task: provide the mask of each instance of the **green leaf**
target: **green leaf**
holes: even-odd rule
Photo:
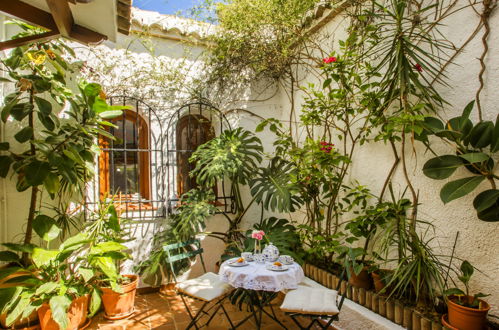
[[[78,270],[78,273],[82,276],[85,281],[85,282],[89,282],[92,277],[94,276],[94,272],[92,269],[80,267]]]
[[[493,134],[492,141],[491,145],[490,150],[494,153],[499,151],[499,114],[496,119],[496,121]]]
[[[499,190],[495,189],[491,189],[484,191],[477,195],[473,202],[473,205],[477,212],[481,212],[489,208],[495,204],[499,201]]]
[[[14,98],[12,98],[3,108],[1,112],[1,118],[4,123],[5,123],[10,115],[11,110],[19,101],[20,100],[16,97]]]
[[[111,241],[106,241],[108,242],[103,242],[96,245],[91,248],[90,253],[91,254],[101,254],[106,252],[115,251],[120,251],[125,250],[128,248],[127,247],[119,243]]]
[[[62,251],[68,252],[66,251],[73,251],[81,247],[90,241],[88,237],[88,234],[84,233],[80,233],[76,235],[71,237],[66,240],[60,245],[59,249],[62,253]]]
[[[44,181],[44,186],[49,193],[52,194],[56,194],[58,191],[60,187],[60,183],[59,178],[56,174],[49,172],[46,177]]]
[[[48,265],[51,261],[55,260],[59,253],[59,251],[57,250],[47,250],[40,248],[34,248],[32,255],[33,262],[34,262],[37,267],[40,267]]]
[[[12,157],[4,155],[0,155],[0,176],[1,178],[5,178],[8,174],[11,165],[14,161],[12,158]]]
[[[14,301],[15,301],[23,289],[20,287],[12,287],[8,288],[0,288],[0,314],[2,314],[6,313],[9,305]]]
[[[457,288],[451,288],[444,291],[444,295],[448,296],[455,295],[465,295],[465,293],[461,290]]]
[[[95,257],[97,258],[92,258],[92,264],[96,267],[100,269],[108,278],[112,280],[116,280],[117,279],[119,275],[118,275],[116,267],[112,258],[106,257]]]
[[[6,151],[10,149],[10,144],[7,142],[0,142],[0,151]]]
[[[452,155],[445,155],[436,157],[429,160],[424,164],[423,168],[423,172],[426,176],[437,180],[441,180],[450,177],[455,171],[459,167],[464,165],[464,163],[460,157]]]
[[[11,108],[10,114],[15,120],[20,121],[21,121],[33,111],[33,105],[29,103],[18,103]]]
[[[471,153],[468,153],[460,155],[458,156],[466,160],[470,163],[480,163],[484,161],[487,161],[490,157],[486,154],[479,152],[475,152]]]
[[[462,119],[469,119],[469,117],[474,106],[475,100],[472,100],[471,102],[467,104],[463,111],[462,115],[461,116]]]
[[[112,119],[122,115],[124,113],[120,110],[112,110],[110,111],[104,111],[99,114],[101,118],[106,119]]]
[[[440,195],[441,200],[446,204],[451,201],[466,195],[475,189],[481,182],[485,180],[485,176],[475,176],[456,180],[445,184],[441,190]]]
[[[99,310],[101,306],[102,301],[99,293],[98,288],[94,287],[92,291],[92,292],[89,305],[89,317],[91,317],[95,315]]]
[[[33,221],[33,228],[36,233],[45,241],[49,242],[58,237],[61,231],[61,230],[57,225],[56,221],[52,218],[48,216],[44,215],[38,215]]]
[[[34,249],[36,246],[33,244],[25,244],[7,243],[3,243],[1,244],[11,250],[15,251],[28,253],[32,253]]]
[[[37,295],[52,293],[56,291],[60,286],[60,284],[56,282],[47,282],[38,287],[35,293]]]
[[[33,130],[31,127],[27,126],[28,127],[25,127],[15,134],[14,137],[19,143],[23,143],[31,139],[33,135]]]
[[[466,260],[464,260],[461,265],[460,268],[460,269],[462,273],[465,277],[470,278],[474,272],[474,267]]]
[[[484,121],[478,123],[471,131],[469,135],[469,139],[472,146],[476,148],[484,148],[491,144],[494,131],[494,124],[490,121]]]
[[[43,115],[46,116],[50,115],[52,112],[52,104],[48,101],[42,98],[38,97],[35,96],[34,98],[38,108]]]
[[[15,253],[10,251],[0,251],[0,261],[7,262],[18,262],[20,261],[20,257]]]
[[[52,314],[52,318],[54,319],[61,329],[67,329],[69,322],[67,314],[67,311],[71,303],[71,301],[68,297],[64,296],[54,296],[50,299],[49,303]]]
[[[28,164],[25,171],[27,183],[32,186],[37,186],[42,184],[50,171],[50,167],[49,163],[35,160]]]
[[[26,293],[22,293],[20,298],[19,300],[13,309],[8,314],[6,320],[6,324],[7,326],[11,326],[17,319],[19,319],[23,312],[29,305],[31,301],[30,296],[27,292]]]
[[[33,86],[36,93],[42,93],[47,91],[51,89],[52,85],[51,82],[43,79],[37,79],[33,81]]]

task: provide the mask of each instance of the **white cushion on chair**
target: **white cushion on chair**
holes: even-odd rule
[[[208,272],[199,277],[185,281],[176,285],[177,288],[180,292],[205,301],[211,301],[221,296],[231,290],[231,286],[227,283],[223,282],[219,279],[219,276],[211,272]]]
[[[337,299],[337,291],[323,288],[314,288],[301,286],[297,289],[289,292],[286,295],[281,308],[284,312],[289,312],[306,314],[327,315],[335,315],[339,313],[339,311],[336,303]]]

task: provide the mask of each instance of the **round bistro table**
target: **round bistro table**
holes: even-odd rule
[[[219,275],[221,280],[229,284],[235,288],[246,290],[248,294],[252,295],[256,304],[250,304],[249,308],[252,312],[250,315],[238,323],[235,327],[236,329],[253,316],[259,330],[261,326],[262,314],[264,313],[285,329],[287,328],[278,320],[270,303],[277,295],[278,292],[298,288],[298,284],[304,280],[304,272],[300,265],[296,263],[289,265],[285,265],[288,269],[284,271],[274,271],[267,269],[267,265],[272,265],[271,262],[262,263],[248,262],[246,266],[238,267],[228,264],[235,259],[226,260],[220,267]],[[263,308],[268,305],[271,308],[272,315]]]

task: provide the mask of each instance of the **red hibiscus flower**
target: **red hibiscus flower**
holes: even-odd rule
[[[337,58],[335,57],[326,57],[328,58],[324,58],[323,61],[325,64],[329,64],[337,61]]]

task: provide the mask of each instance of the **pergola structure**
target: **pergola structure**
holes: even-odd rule
[[[48,31],[39,34],[0,42],[0,50],[12,48],[36,41],[48,40],[62,36],[86,45],[93,44],[97,44],[109,38],[109,33],[100,32],[92,27],[97,23],[101,23],[95,16],[93,21],[91,16],[87,14],[85,18],[79,20],[83,22],[78,22],[76,15],[82,6],[92,6],[95,8],[85,8],[88,13],[94,11],[97,16],[101,10],[98,6],[108,5],[111,2],[114,6],[114,1],[105,3],[100,1],[86,0],[34,0],[30,1],[12,0],[0,1],[0,12],[12,17],[22,20]],[[116,8],[108,11],[117,13],[115,22],[116,26],[115,31],[128,35],[130,27],[130,20],[132,0],[116,0]],[[115,17],[107,17],[104,19],[115,24],[112,21]]]

